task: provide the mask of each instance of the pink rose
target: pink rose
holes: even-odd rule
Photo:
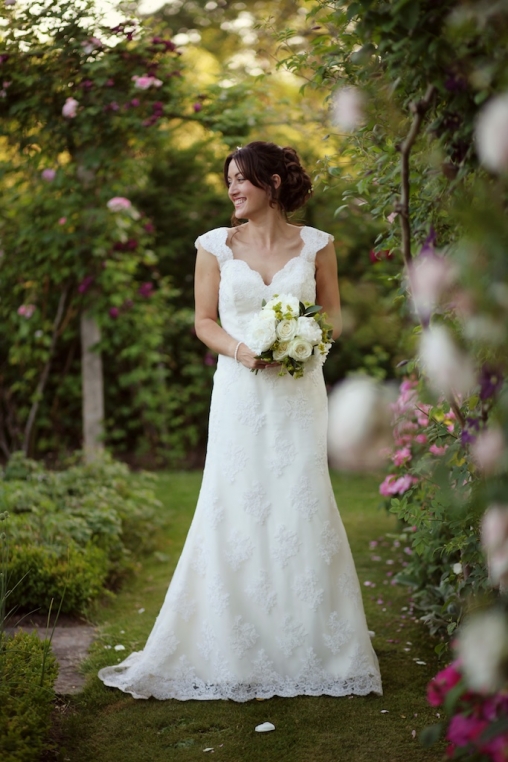
[[[392,461],[394,462],[395,466],[399,467],[410,460],[412,456],[410,448],[406,446],[401,449],[395,452],[392,457]]]
[[[151,87],[161,87],[163,83],[160,79],[155,78],[154,76],[145,74],[141,76],[135,75],[132,77],[132,81],[134,81],[136,88],[143,90],[149,89]]]
[[[433,455],[440,456],[444,454],[448,448],[448,445],[438,446],[438,445],[434,443],[429,448],[429,452],[433,454]]]
[[[419,444],[426,444],[427,442],[427,436],[424,434],[422,433],[415,436],[415,441]]]
[[[68,97],[62,109],[62,113],[64,117],[69,118],[74,118],[77,112],[77,108],[79,104],[78,101],[71,97]]]
[[[477,738],[489,724],[487,721],[474,716],[467,716],[459,714],[452,717],[447,731],[446,738],[456,746],[462,747],[466,746]]]
[[[23,304],[18,308],[17,313],[21,316],[25,317],[26,319],[30,319],[33,314],[34,313],[36,308],[35,305],[31,304]]]
[[[113,197],[107,202],[107,206],[110,211],[114,212],[118,212],[130,209],[132,205],[128,199],[124,197]]]

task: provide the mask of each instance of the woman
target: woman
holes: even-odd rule
[[[313,228],[289,225],[286,215],[304,205],[311,191],[311,182],[293,149],[256,141],[228,155],[224,171],[236,221],[232,229],[218,228],[198,237],[195,285],[197,336],[219,356],[211,405],[208,451],[200,494],[193,522],[162,608],[144,650],[98,673],[106,685],[120,688],[138,698],[225,699],[240,701],[274,696],[363,694],[382,691],[378,665],[368,634],[357,575],[329,480],[326,450],[327,400],[320,363],[306,370],[303,377],[279,376],[279,366],[260,360],[248,346],[249,323],[265,301],[282,292],[323,306],[333,324],[335,337],[340,333],[340,306],[335,255],[331,236]]]

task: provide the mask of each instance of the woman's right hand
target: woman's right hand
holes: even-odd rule
[[[238,361],[246,367],[252,370],[257,370],[264,369],[268,367],[276,367],[280,365],[280,363],[266,361],[258,358],[255,354],[243,341],[238,348],[236,357]]]

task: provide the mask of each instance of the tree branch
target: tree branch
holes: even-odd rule
[[[42,397],[49,373],[56,345],[65,304],[69,288],[67,285],[61,293],[53,326],[52,337],[47,360],[42,372],[34,394],[34,400],[31,407],[24,433],[23,452],[28,455],[30,440],[35,420]]]

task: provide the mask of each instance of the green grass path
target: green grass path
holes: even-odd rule
[[[427,631],[410,616],[407,589],[390,584],[391,576],[406,558],[403,541],[398,548],[396,538],[385,538],[386,533],[396,533],[394,520],[378,508],[377,479],[372,477],[333,475],[334,488],[356,562],[363,593],[369,628],[375,631],[374,646],[379,657],[385,692],[383,697],[318,697],[276,698],[239,704],[228,701],[138,701],[116,690],[105,688],[96,677],[97,668],[123,659],[130,651],[142,648],[158,612],[185,539],[197,499],[201,473],[162,473],[158,483],[158,496],[164,504],[158,551],[139,565],[136,575],[115,599],[97,613],[100,635],[85,666],[89,677],[85,690],[66,707],[61,722],[58,762],[192,762],[210,757],[228,762],[416,762],[441,759],[440,750],[422,750],[417,737],[422,727],[436,721],[435,711],[425,701],[425,685],[439,667]],[[269,720],[277,727],[275,733],[255,734],[254,725]],[[124,645],[125,651],[115,652],[114,645]],[[370,547],[369,542],[378,540],[378,546]]]

